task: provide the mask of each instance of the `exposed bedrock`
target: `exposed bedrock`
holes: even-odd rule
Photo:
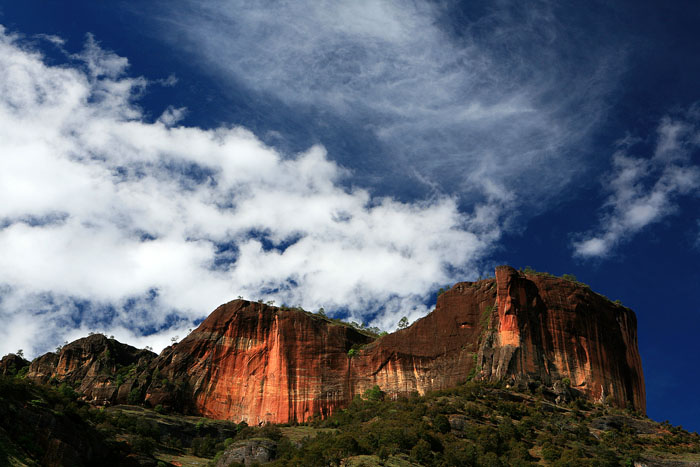
[[[439,296],[435,310],[409,327],[375,340],[352,328],[300,310],[284,310],[261,303],[236,300],[219,307],[200,326],[179,343],[166,349],[151,364],[150,371],[157,374],[143,394],[151,405],[164,404],[212,417],[252,423],[304,421],[317,414],[326,415],[347,405],[354,396],[375,385],[390,395],[404,395],[451,387],[471,377],[515,383],[536,381],[554,388],[567,383],[583,397],[645,412],[645,390],[636,334],[636,319],[633,311],[612,302],[579,283],[546,275],[525,274],[506,265],[496,268],[496,279],[459,283]]]

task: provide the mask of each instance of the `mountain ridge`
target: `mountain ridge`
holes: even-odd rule
[[[499,265],[494,278],[473,282],[460,282],[438,296],[436,309],[405,329],[376,338],[346,325],[296,309],[284,309],[258,302],[235,300],[220,306],[180,342],[164,349],[159,356],[95,334],[64,346],[59,353],[47,353],[31,362],[26,377],[41,384],[52,381],[69,383],[94,405],[141,403],[204,416],[254,424],[300,422],[327,416],[347,406],[353,398],[376,385],[391,398],[449,388],[469,379],[503,381],[511,387],[542,386],[556,401],[565,402],[577,397],[643,412],[646,408],[643,374],[637,346],[636,317],[632,311],[607,299],[575,281]]]

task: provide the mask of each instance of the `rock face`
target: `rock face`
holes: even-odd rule
[[[136,375],[144,371],[150,361],[157,356],[152,352],[132,347],[100,334],[96,334],[77,340],[62,347],[59,353],[51,352],[32,360],[26,378],[39,383],[47,383],[53,380],[69,384],[89,401],[100,405],[117,402],[127,402],[131,391],[137,383]]]
[[[551,384],[565,378],[569,380],[572,387],[592,400],[601,402],[606,400],[619,407],[630,407],[645,413],[646,399],[641,361],[638,351],[635,316],[632,311],[597,294],[575,282],[544,275],[524,275],[506,265],[496,269],[497,296],[493,313],[489,318],[493,321],[477,355],[481,377],[488,379],[521,379],[525,377]]]
[[[353,397],[376,385],[392,397],[449,388],[471,378],[515,384],[541,385],[546,394],[562,402],[575,395],[645,412],[645,390],[636,334],[636,318],[632,311],[597,294],[581,283],[542,274],[525,274],[507,266],[499,266],[494,279],[459,283],[439,296],[435,310],[406,329],[375,339],[347,325],[300,310],[287,310],[237,299],[218,308],[181,342],[165,349],[156,359],[151,352],[135,349],[97,334],[65,346],[59,354],[49,353],[32,361],[27,377],[43,383],[53,378],[70,383],[95,403],[141,401],[190,413],[251,424],[301,422],[316,416],[326,416],[348,405]]]
[[[347,405],[353,397],[376,385],[391,396],[448,388],[472,377],[488,380],[505,380],[510,383],[537,382],[551,388],[563,397],[568,393],[567,382],[578,393],[590,399],[645,411],[645,390],[636,337],[636,317],[631,310],[611,302],[578,283],[546,275],[524,274],[504,265],[496,269],[496,279],[458,283],[438,298],[437,309],[408,328],[374,340],[351,328],[302,311],[285,311],[262,304],[238,300],[221,306],[182,342],[167,349],[152,364],[167,381],[164,385],[155,380],[146,392],[146,401],[152,404],[178,405],[176,399],[187,404],[186,409],[209,416],[250,423],[304,421],[315,415],[325,416]]]
[[[352,397],[351,375],[351,362],[348,353],[352,346],[366,344],[374,340],[348,326],[333,324],[328,320],[299,310],[282,310],[260,303],[237,300],[221,306],[216,310],[180,343],[165,349],[152,365],[160,373],[146,393],[146,401],[152,405],[162,404],[200,413],[209,417],[239,421],[244,420],[250,424],[307,420],[316,414],[329,415],[334,409],[347,405]],[[185,407],[178,407],[178,401],[184,401]]]
[[[24,368],[29,366],[30,362],[22,357],[16,354],[9,354],[0,359],[0,375],[14,376]]]
[[[258,465],[270,462],[274,459],[277,446],[274,441],[267,439],[249,439],[237,442],[226,450],[216,463],[216,467],[226,467],[234,463],[246,465]]]

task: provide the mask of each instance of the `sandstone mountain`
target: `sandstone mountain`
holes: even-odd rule
[[[56,353],[50,352],[33,360],[29,366],[27,378],[35,382],[42,383],[56,382],[69,384],[89,402],[99,405],[121,402],[127,402],[130,392],[137,386],[145,382],[137,377],[148,373],[148,365],[157,355],[147,350],[137,349],[100,334],[95,334],[78,340],[64,346]]]
[[[181,342],[167,348],[158,356],[102,337],[92,336],[65,346],[58,354],[50,353],[33,361],[26,376],[36,381],[68,381],[93,402],[100,404],[142,401],[149,405],[252,424],[306,421],[317,415],[325,417],[348,405],[353,398],[376,385],[391,398],[453,387],[468,379],[503,381],[509,385],[540,387],[554,399],[565,400],[575,396],[645,412],[645,388],[637,345],[635,313],[603,297],[578,282],[541,274],[521,272],[507,266],[500,266],[493,279],[459,283],[438,297],[436,310],[407,328],[378,338],[325,317],[300,310],[281,309],[261,303],[236,300],[220,306]]]

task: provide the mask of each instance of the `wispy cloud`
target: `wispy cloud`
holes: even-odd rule
[[[395,177],[410,177],[432,190],[458,196],[465,203],[488,203],[490,208],[508,216],[507,207],[544,205],[586,167],[586,160],[577,152],[606,110],[605,97],[614,84],[624,60],[624,50],[600,47],[570,24],[563,24],[546,1],[519,6],[517,2],[498,2],[488,13],[472,20],[462,18],[459,32],[448,31],[450,12],[444,4],[364,0],[351,2],[308,1],[264,3],[237,1],[179,2],[176,9],[167,1],[157,16],[164,20],[158,32],[195,60],[200,60],[220,82],[243,87],[283,103],[309,119],[330,116],[366,133],[354,136],[366,138],[386,160]]]
[[[698,107],[693,107],[689,112],[677,117],[664,117],[658,125],[653,154],[646,157],[630,154],[637,141],[627,138],[619,142],[621,146],[613,156],[611,175],[602,181],[610,193],[602,209],[603,213],[597,230],[582,235],[573,243],[574,255],[581,257],[604,257],[610,255],[618,244],[627,240],[646,227],[658,222],[677,211],[677,199],[682,195],[697,194],[700,189],[700,168],[692,162],[691,156],[700,144],[700,128],[698,124]]]
[[[0,307],[0,354],[22,348],[31,355],[92,330],[101,330],[127,341],[162,348],[170,335],[182,332],[218,305],[239,295],[327,309],[344,306],[354,319],[362,320],[381,310],[374,323],[389,327],[404,313],[414,319],[427,311],[424,302],[436,286],[467,275],[500,233],[487,214],[477,211],[471,216],[459,212],[456,199],[445,195],[408,203],[377,196],[364,189],[347,189],[341,182],[352,174],[329,159],[324,148],[317,145],[298,155],[283,155],[240,126],[209,130],[176,125],[185,109],[167,108],[156,122],[149,122],[136,104],[148,82],[127,75],[128,60],[103,49],[90,35],[82,52],[72,55],[62,66],[49,66],[28,43],[0,28]]]

